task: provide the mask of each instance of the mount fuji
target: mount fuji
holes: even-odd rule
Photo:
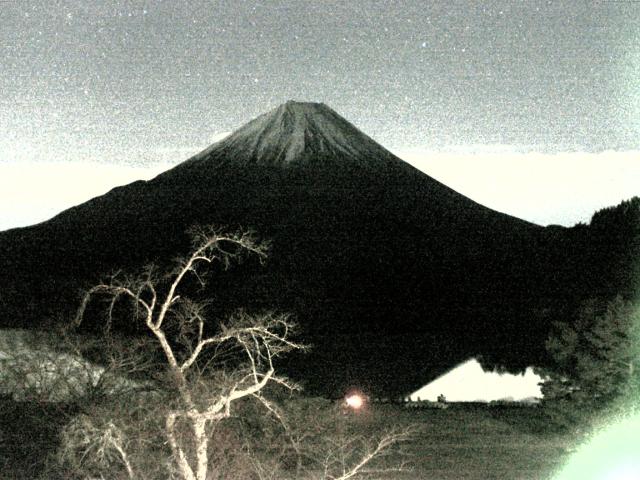
[[[212,312],[223,316],[238,307],[253,309],[272,308],[292,313],[301,325],[301,340],[312,345],[311,353],[291,358],[282,368],[306,384],[309,390],[334,395],[353,385],[386,394],[408,393],[468,357],[479,356],[489,365],[500,365],[517,370],[543,361],[548,321],[536,314],[547,302],[557,302],[576,286],[570,273],[575,262],[562,249],[571,240],[563,228],[544,228],[481,206],[405,163],[324,104],[288,102],[250,122],[198,154],[149,181],[134,182],[72,208],[43,223],[0,233],[0,325],[7,327],[35,327],[77,307],[77,291],[95,282],[103,274],[119,268],[134,271],[147,263],[171,259],[189,248],[187,229],[194,224],[214,224],[233,228],[250,227],[274,244],[265,267],[248,263],[216,275],[205,294],[213,299]]]

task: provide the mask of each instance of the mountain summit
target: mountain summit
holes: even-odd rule
[[[201,162],[231,162],[236,165],[283,166],[304,166],[321,164],[339,158],[341,164],[350,164],[362,167],[375,160],[376,164],[388,163],[398,164],[403,162],[362,132],[325,104],[289,101],[254,119],[224,139],[191,158],[188,163]]]

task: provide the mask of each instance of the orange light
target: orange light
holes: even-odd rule
[[[346,398],[346,402],[349,407],[355,409],[360,409],[363,405],[364,401],[362,397],[357,394],[353,394],[347,397]]]

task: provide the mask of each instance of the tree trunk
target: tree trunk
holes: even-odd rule
[[[184,452],[178,444],[175,434],[175,423],[178,416],[174,413],[170,413],[166,419],[166,432],[172,452],[181,476],[183,480],[197,480]]]
[[[196,414],[195,418],[192,418],[192,428],[193,428],[196,445],[196,459],[197,463],[196,476],[197,480],[206,480],[208,469],[208,438],[206,432],[206,419],[202,416]]]

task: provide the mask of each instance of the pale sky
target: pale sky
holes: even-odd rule
[[[419,169],[466,196],[490,208],[542,225],[554,224],[571,226],[579,222],[588,223],[595,210],[618,204],[623,200],[640,195],[640,151],[607,151],[595,153],[580,152],[564,153],[544,153],[523,152],[508,146],[488,146],[463,147],[445,152],[433,152],[417,149],[398,150],[396,154]]]
[[[435,151],[417,148],[395,149],[394,153],[417,168],[466,196],[488,207],[541,225],[556,224],[571,226],[578,222],[588,222],[594,211],[640,194],[640,152],[633,151],[589,153],[542,153],[520,152],[506,145],[451,147],[446,151]],[[67,161],[53,162],[31,162],[25,154],[15,155],[23,161],[0,163],[0,230],[29,225],[46,220],[63,210],[105,193],[112,188],[140,179],[149,179],[200,150],[199,148],[168,148],[153,152],[155,161],[135,164]],[[223,134],[211,135],[210,141],[218,140]]]

